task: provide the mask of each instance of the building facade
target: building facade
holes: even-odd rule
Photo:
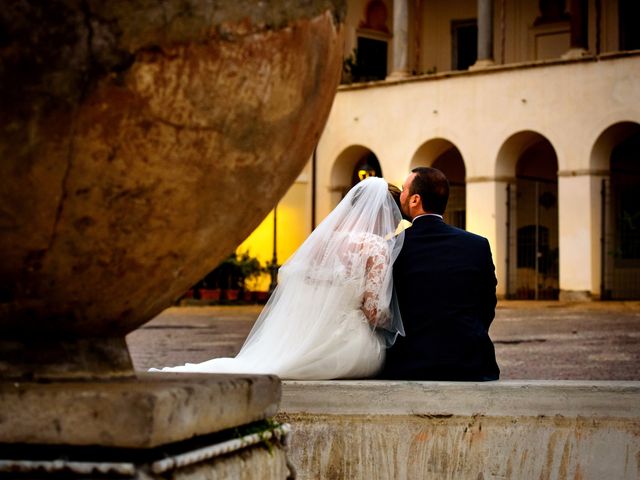
[[[446,173],[452,186],[446,221],[490,239],[501,297],[531,299],[640,299],[640,38],[637,26],[640,2],[633,0],[477,0],[359,0],[349,2],[343,79],[326,126],[310,163],[280,203],[277,228],[278,260],[282,262],[361,177],[374,174],[400,186],[413,166],[434,166]],[[273,229],[271,217],[242,245],[266,259],[271,259],[271,243],[263,233]]]

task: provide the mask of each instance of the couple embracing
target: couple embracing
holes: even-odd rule
[[[494,317],[496,301],[496,279],[489,245],[486,239],[446,224],[442,217],[448,200],[449,184],[443,173],[433,168],[418,167],[408,176],[400,193],[380,178],[369,178],[356,185],[280,269],[278,286],[263,310],[237,356],[233,358],[216,358],[202,363],[163,368],[161,371],[217,373],[256,373],[275,374],[285,379],[385,378],[390,379],[475,381],[498,380],[499,372],[488,330]],[[412,221],[412,226],[404,231],[399,228],[403,215]]]

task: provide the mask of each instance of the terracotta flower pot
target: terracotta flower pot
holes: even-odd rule
[[[237,301],[239,297],[240,290],[236,289],[225,289],[224,291],[223,289],[224,297],[225,299],[229,301]]]
[[[269,297],[269,292],[265,291],[255,291],[254,293],[254,297],[257,302],[261,303],[265,303],[268,301]]]
[[[254,292],[249,290],[244,290],[242,294],[242,297],[243,301],[248,302],[252,302],[254,299]]]
[[[219,301],[221,297],[221,289],[201,289],[199,290],[200,294],[200,298],[203,300],[212,300]]]

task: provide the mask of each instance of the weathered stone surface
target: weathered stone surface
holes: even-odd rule
[[[299,478],[403,479],[426,478],[476,480],[480,478],[533,479],[543,478],[620,479],[636,479],[640,474],[640,382],[516,381],[480,383],[352,381],[330,382],[284,382],[280,419],[292,423],[293,431],[290,458],[298,470]]]
[[[251,423],[275,415],[280,397],[280,380],[275,376],[162,374],[142,374],[139,379],[97,382],[15,383],[0,383],[0,443],[84,445],[100,445],[104,447],[125,447],[148,448]]]
[[[289,472],[286,462],[286,453],[281,447],[273,447],[270,451],[263,447],[255,447],[245,451],[238,455],[221,457],[213,461],[195,465],[189,468],[182,469],[168,476],[164,475],[157,478],[176,480],[282,480],[289,478]]]
[[[99,376],[112,378],[121,377],[133,377],[131,358],[124,338],[116,337],[83,338],[69,339],[58,339],[54,341],[34,334],[33,338],[0,339],[0,378],[7,380],[13,379],[20,380],[26,376],[30,380],[58,378],[91,378],[99,372]]]
[[[0,336],[6,339],[39,336],[44,339],[113,337],[122,336],[158,313],[213,267],[253,229],[287,189],[307,161],[326,120],[339,78],[342,54],[342,2],[335,0],[252,2],[177,0],[54,1],[5,2],[0,12],[0,159]]]
[[[128,460],[114,461],[113,457],[107,462],[93,461],[86,459],[75,461],[63,457],[55,461],[24,461],[8,460],[2,455],[5,451],[0,451],[0,474],[1,478],[60,479],[104,480],[106,478],[114,478],[134,480],[264,480],[283,480],[290,478],[285,449],[280,443],[260,444],[241,449],[230,454],[221,454],[205,460],[196,452],[192,452],[187,465],[181,464],[170,469],[159,472],[154,469],[154,462],[149,463],[146,459],[136,462]]]
[[[472,382],[430,382],[364,380],[360,381],[284,381],[281,410],[300,412],[328,414],[373,414],[377,415],[418,414],[426,415],[543,416],[551,415],[601,417],[640,418],[640,382],[579,381],[531,380],[526,381]]]

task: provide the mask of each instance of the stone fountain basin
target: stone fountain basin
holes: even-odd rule
[[[329,1],[296,2],[283,0],[266,2],[167,0],[157,2],[122,0],[74,2],[68,1],[10,3],[0,14],[0,89],[4,96],[0,112],[0,332],[2,339],[36,338],[45,343],[54,338],[122,337],[163,310],[233,250],[258,224],[287,190],[308,160],[326,120],[339,79],[342,57],[342,7]]]

